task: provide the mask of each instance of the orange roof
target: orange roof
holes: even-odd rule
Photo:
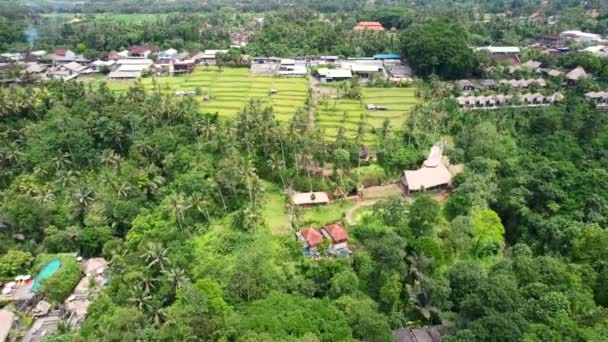
[[[334,243],[340,242],[348,240],[348,235],[343,225],[342,225],[338,223],[334,224],[331,224],[324,227],[328,234],[332,239]]]
[[[306,228],[308,229],[303,229],[301,232],[302,236],[307,242],[309,246],[313,247],[317,245],[323,241],[323,236],[317,229],[313,228]]]
[[[366,21],[362,21],[357,24],[353,29],[358,31],[367,30],[380,31],[384,31],[384,28],[380,22],[376,22],[374,21],[370,22]]]

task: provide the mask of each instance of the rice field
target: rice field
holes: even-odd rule
[[[213,99],[205,102],[202,96],[198,96],[202,111],[208,113],[217,113],[223,118],[232,118],[253,98],[259,99],[264,103],[273,107],[277,119],[284,122],[290,120],[299,108],[305,108],[309,82],[304,78],[287,78],[251,75],[248,68],[223,68],[198,66],[191,75],[183,75],[171,77],[147,78],[140,79],[147,91],[153,91],[155,81],[163,93],[173,94],[177,91],[188,91],[199,90]],[[381,127],[385,119],[389,119],[392,127],[399,127],[416,103],[415,88],[372,88],[362,87],[362,98],[357,100],[342,98],[338,99],[324,98],[316,104],[316,126],[322,129],[328,140],[335,140],[340,127],[344,127],[346,137],[352,139],[356,137],[359,124],[362,121],[365,133],[364,144],[374,145],[376,138],[376,129]],[[133,81],[108,81],[109,88],[119,93],[125,92]],[[388,110],[367,110],[367,104],[384,105]],[[270,89],[277,89],[278,93],[270,95]]]
[[[227,118],[234,117],[247,103],[251,98],[258,98],[264,103],[272,106],[278,120],[287,121],[291,118],[298,108],[304,108],[308,90],[307,80],[303,78],[283,78],[267,76],[251,76],[248,68],[228,68],[206,67],[198,66],[191,75],[183,75],[171,77],[147,78],[142,79],[145,88],[150,91],[154,89],[154,79],[163,93],[174,93],[178,91],[191,91],[199,89],[203,93],[211,97],[211,101],[204,101],[202,96],[199,97],[202,111],[208,113],[217,113],[222,117]],[[109,88],[119,93],[126,91],[132,82],[128,81],[109,81]],[[277,89],[278,93],[270,95],[270,89]]]
[[[392,127],[397,127],[401,126],[407,115],[416,104],[415,91],[414,87],[404,88],[367,88],[363,87],[361,99],[350,99],[342,98],[338,99],[326,98],[317,105],[317,126],[323,128],[327,138],[334,140],[340,127],[344,127],[346,138],[355,138],[360,123],[363,123],[365,135],[363,141],[367,144],[375,143],[376,129],[381,127],[385,119],[389,119]],[[384,105],[388,110],[367,110],[367,104]]]

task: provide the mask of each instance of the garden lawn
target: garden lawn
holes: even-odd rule
[[[253,98],[259,98],[264,104],[272,105],[277,119],[288,122],[298,108],[306,108],[305,102],[307,97],[308,87],[306,78],[284,78],[265,76],[251,76],[248,68],[223,68],[198,66],[192,74],[169,77],[151,78],[145,78],[141,79],[147,91],[153,91],[155,82],[163,93],[173,94],[177,91],[190,91],[198,89],[204,94],[212,97],[212,101],[204,101],[202,96],[198,96],[201,106],[201,110],[206,113],[216,113],[225,118],[235,117],[240,110]],[[117,93],[124,93],[133,81],[108,81],[109,87]],[[270,89],[277,89],[278,93],[270,96]]]

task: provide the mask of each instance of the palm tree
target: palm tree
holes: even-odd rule
[[[170,262],[167,249],[163,247],[161,243],[152,242],[148,242],[145,248],[144,253],[140,256],[148,263],[146,267],[159,267],[162,273]]]
[[[408,297],[409,303],[414,307],[416,311],[422,318],[428,322],[430,321],[432,317],[438,315],[440,311],[439,309],[432,305],[431,298],[431,289],[423,286],[419,280],[416,280],[413,285],[406,284],[406,290]]]
[[[211,219],[209,212],[209,208],[210,204],[204,197],[199,194],[195,194],[190,197],[190,201],[196,210],[206,216],[208,223],[209,221],[210,223]]]
[[[183,227],[182,223],[184,219],[186,211],[193,205],[188,203],[185,197],[181,194],[172,193],[169,198],[170,203],[173,214],[181,230],[183,230]]]
[[[173,268],[164,272],[165,276],[172,285],[172,286],[175,291],[183,287],[189,280],[186,274],[183,269],[177,268]]]
[[[90,205],[94,200],[94,194],[93,190],[86,188],[78,188],[73,194],[73,203],[74,213],[76,217],[80,222],[84,224],[84,215],[85,211]]]
[[[70,157],[71,157],[69,153],[63,153],[58,156],[52,159],[53,163],[54,166],[57,171],[63,169],[68,166],[72,164]]]
[[[134,285],[129,291],[130,297],[129,295],[128,301],[137,307],[139,310],[149,312],[152,307],[151,302],[152,296],[148,292],[144,291]]]
[[[285,189],[287,188],[286,185],[285,181],[283,177],[283,171],[285,168],[285,166],[282,160],[278,159],[276,155],[274,154],[273,153],[268,161],[268,164],[271,169],[273,172],[277,172],[280,177],[280,178],[282,182],[284,190]]]

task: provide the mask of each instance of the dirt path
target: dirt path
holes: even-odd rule
[[[356,224],[356,222],[353,217],[354,212],[358,209],[362,207],[369,206],[371,206],[377,203],[381,198],[376,198],[378,199],[363,200],[357,201],[356,205],[345,213],[345,219],[348,225],[352,225]]]

